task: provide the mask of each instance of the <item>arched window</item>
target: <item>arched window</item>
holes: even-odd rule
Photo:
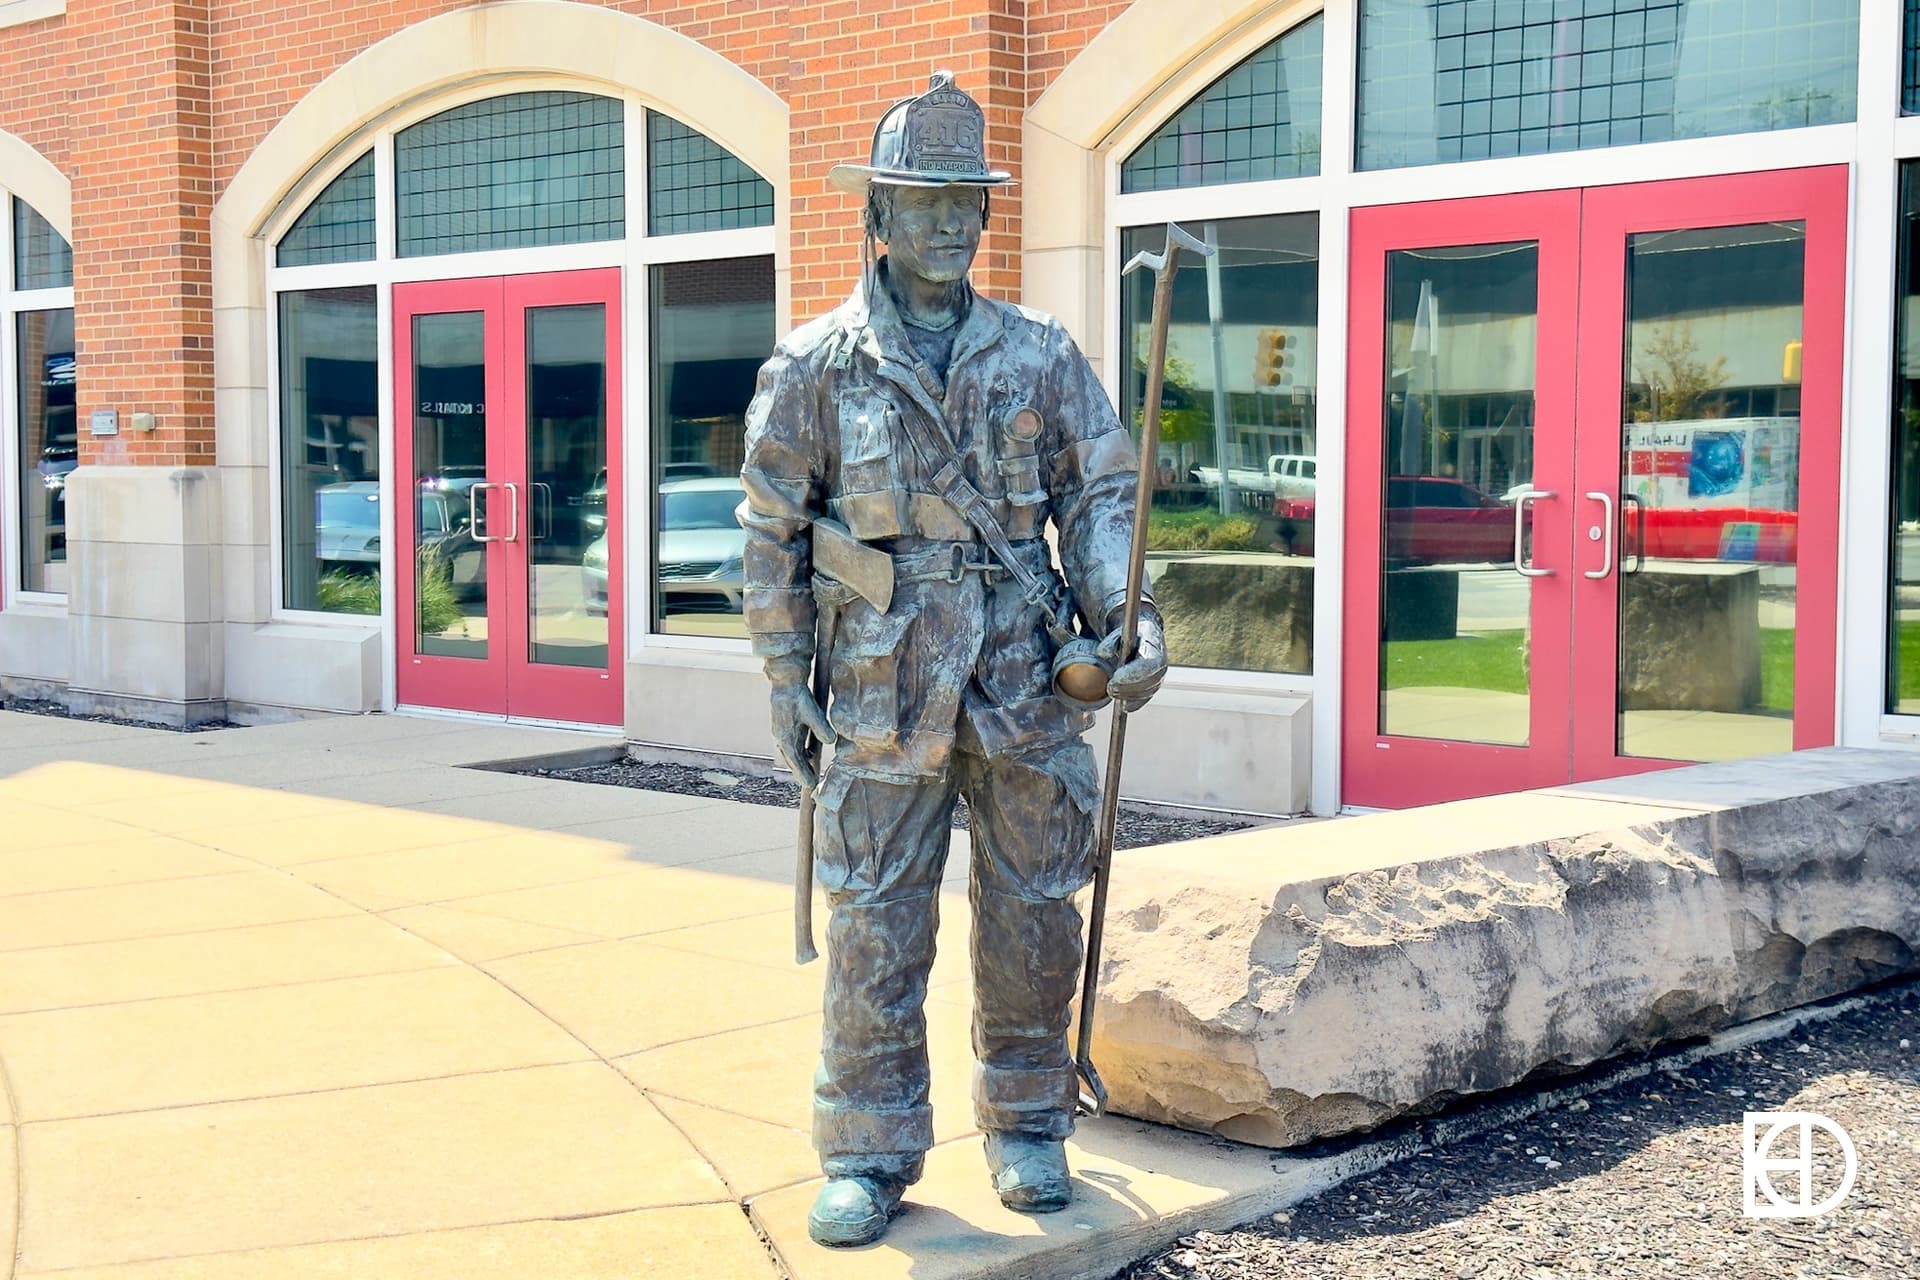
[[[1186,105],[1127,157],[1120,170],[1123,193],[1317,175],[1320,167],[1321,71],[1324,20],[1316,15],[1251,54]]]
[[[0,323],[4,323],[5,363],[10,375],[10,410],[17,510],[11,537],[0,534],[0,547],[17,546],[7,573],[19,593],[61,595],[66,591],[66,483],[77,462],[76,383],[71,245],[36,210],[16,196],[0,198],[8,228],[2,237],[11,264],[0,281]]]
[[[736,473],[754,372],[774,343],[773,187],[739,158],[683,121],[615,97],[540,89],[462,102],[382,133],[329,177],[279,231],[272,250],[277,340],[279,603],[290,612],[380,613],[394,567],[381,546],[382,503],[404,512],[382,459],[397,455],[380,404],[397,371],[383,365],[381,324],[397,284],[624,268],[626,305],[643,309],[625,320],[629,368],[605,386],[625,388],[624,456],[651,460],[635,481],[650,490],[625,502],[628,540],[677,557],[653,572],[656,630],[741,637],[736,560],[721,550],[696,562],[633,532],[651,510],[656,536],[673,519],[668,500],[688,482]],[[529,461],[527,527],[540,538],[540,581],[585,585],[586,600],[568,606],[602,618],[620,591],[607,581],[609,488],[620,484],[619,467],[572,438],[547,445],[546,461]],[[561,397],[589,372],[576,351],[559,367],[544,356],[529,393]],[[584,616],[564,625],[584,637],[605,624]],[[553,349],[545,328],[528,345]],[[446,518],[457,523],[468,509],[462,499]]]

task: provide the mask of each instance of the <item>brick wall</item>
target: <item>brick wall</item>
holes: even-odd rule
[[[69,0],[66,35],[83,57],[73,80],[69,174],[73,183],[76,366],[80,421],[99,409],[114,408],[121,414],[121,434],[97,439],[81,429],[81,462],[211,466],[214,457],[209,217],[215,192],[210,167],[208,0]],[[131,414],[142,411],[156,414],[157,430],[132,434]]]
[[[73,64],[64,20],[50,19],[0,30],[0,83],[6,86],[0,97],[0,128],[21,138],[64,172],[69,172],[69,120],[74,85]]]

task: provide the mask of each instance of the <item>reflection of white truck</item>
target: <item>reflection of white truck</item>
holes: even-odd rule
[[[1265,470],[1229,466],[1227,473],[1228,482],[1237,490],[1261,493],[1286,498],[1310,498],[1316,495],[1316,459],[1311,456],[1276,454],[1268,457]],[[1192,469],[1192,476],[1197,483],[1215,488],[1222,482],[1219,467],[1198,466]]]

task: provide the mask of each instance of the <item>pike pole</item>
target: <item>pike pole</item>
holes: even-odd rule
[[[1116,670],[1132,658],[1136,645],[1143,588],[1148,522],[1157,466],[1157,449],[1168,336],[1178,255],[1182,247],[1209,258],[1216,250],[1169,221],[1164,251],[1158,254],[1143,250],[1126,264],[1122,275],[1144,268],[1154,272],[1150,335],[1143,403],[1138,476],[1119,652],[1115,659]],[[1087,1114],[1098,1117],[1106,1111],[1109,1094],[1091,1060],[1093,1018],[1099,980],[1105,916],[1114,848],[1120,780],[1128,718],[1128,711],[1116,702],[1113,708],[1108,753],[1096,833],[1094,879],[1080,1001],[1075,1067],[1082,1084],[1079,1105]]]

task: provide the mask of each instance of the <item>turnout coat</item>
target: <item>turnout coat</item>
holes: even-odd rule
[[[819,635],[830,636],[828,717],[839,737],[834,772],[904,780],[942,776],[956,747],[992,758],[1071,740],[1091,725],[1092,717],[1052,695],[1053,611],[1030,604],[1018,582],[997,568],[973,527],[932,481],[945,459],[928,459],[904,420],[916,414],[953,448],[964,476],[987,499],[1021,559],[1041,578],[1067,590],[1089,633],[1097,637],[1124,596],[1137,472],[1136,451],[1097,378],[1063,326],[1047,315],[973,294],[956,334],[945,382],[916,356],[884,284],[869,299],[859,287],[843,305],[789,335],[763,367],[748,410],[740,522],[749,534],[744,557],[745,619],[758,655],[808,671]],[[813,553],[812,523],[824,514],[842,522],[857,540],[894,556],[895,589],[884,612],[821,569]]]

